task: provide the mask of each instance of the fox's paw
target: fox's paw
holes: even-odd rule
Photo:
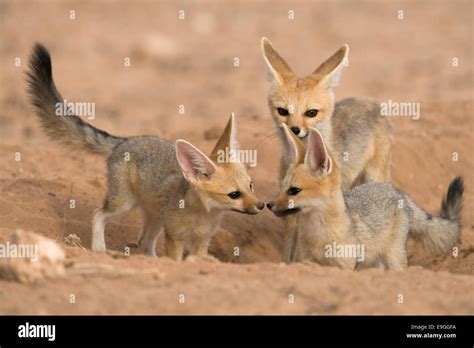
[[[203,261],[215,263],[219,263],[220,261],[215,257],[211,255],[207,254],[208,255],[200,256],[199,255],[199,259],[202,259]]]
[[[131,242],[126,245],[126,246],[130,248],[139,249],[140,247],[138,243],[136,242]]]
[[[310,266],[314,266],[315,264],[316,263],[308,259],[304,259],[306,260],[301,261],[302,264]]]
[[[104,246],[100,245],[92,245],[91,249],[93,252],[100,253],[106,253],[106,248],[104,244]]]
[[[205,255],[190,255],[186,258],[186,262],[189,262],[194,263],[199,261],[203,261],[207,262],[216,263],[220,262],[218,259],[211,255],[207,254]]]
[[[126,258],[128,257],[122,252],[113,250],[107,250],[106,253],[108,255],[115,259]]]

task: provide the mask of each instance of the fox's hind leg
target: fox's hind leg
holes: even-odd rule
[[[126,171],[127,167],[119,164],[113,164],[109,166],[108,181],[108,189],[106,198],[103,207],[96,210],[94,212],[92,223],[92,242],[91,249],[96,252],[106,252],[105,238],[104,235],[105,223],[112,218],[124,215],[132,210],[136,205],[136,200],[132,193],[129,189],[127,172]]]
[[[151,213],[144,211],[143,214],[143,227],[137,243],[142,253],[152,256],[156,256],[156,242],[162,229],[162,226],[158,218],[154,217]]]
[[[105,252],[106,250],[104,231],[106,221],[111,218],[121,216],[129,212],[134,208],[135,204],[133,200],[127,197],[108,197],[105,202],[104,207],[95,210],[92,222],[93,233],[92,238],[92,251],[99,252]]]
[[[374,146],[374,153],[372,157],[368,161],[364,170],[363,179],[363,184],[370,181],[383,182],[390,182],[391,178],[391,150],[392,140],[390,135],[384,134],[378,134],[375,139]]]
[[[397,253],[391,253],[391,254],[385,256],[385,265],[387,270],[398,271],[402,271],[406,269],[407,267],[407,259],[406,255],[404,255]]]
[[[407,253],[405,243],[401,242],[394,245],[392,249],[385,255],[384,259],[384,263],[387,270],[396,271],[404,271],[407,267]]]

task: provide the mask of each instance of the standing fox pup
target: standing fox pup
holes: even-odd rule
[[[262,52],[270,73],[272,82],[268,97],[269,108],[283,144],[283,152],[280,163],[279,178],[281,182],[290,166],[289,147],[280,125],[285,123],[293,133],[305,141],[311,128],[317,128],[326,141],[328,147],[341,171],[341,180],[342,190],[346,191],[357,185],[371,181],[390,182],[392,133],[391,126],[387,118],[380,116],[380,106],[376,101],[365,98],[347,98],[335,104],[333,89],[338,83],[350,47],[344,45],[332,56],[324,62],[309,76],[302,78],[297,77],[286,62],[278,53],[267,38],[262,38],[261,43]],[[285,263],[295,260],[297,237],[294,232],[298,221],[293,217],[287,217],[285,221],[285,238],[283,256]]]
[[[113,136],[88,124],[77,116],[56,116],[55,105],[63,101],[53,82],[51,60],[49,53],[42,45],[36,44],[30,60],[30,70],[28,74],[29,93],[43,127],[50,137],[72,147],[98,154],[108,155],[108,191],[102,208],[96,210],[93,219],[92,250],[98,252],[106,252],[104,233],[105,222],[111,218],[123,215],[138,207],[143,212],[143,229],[137,242],[142,252],[155,256],[155,245],[162,228],[165,232],[165,247],[167,256],[178,261],[182,260],[185,250],[200,257],[207,257],[208,247],[211,238],[219,223],[221,212],[228,210],[255,215],[265,206],[253,192],[253,184],[242,163],[218,163],[217,159],[221,150],[235,150],[237,146],[236,135],[235,116],[231,117],[211,156],[207,156],[189,142],[178,139],[174,145],[157,137],[147,136],[125,138]]]
[[[412,199],[389,184],[373,182],[360,185],[345,193],[341,189],[341,173],[338,165],[332,158],[320,132],[315,129],[310,129],[307,147],[291,131],[287,126],[283,125],[285,135],[291,145],[290,152],[291,164],[283,181],[279,197],[266,205],[277,216],[297,215],[299,220],[298,230],[300,249],[303,258],[310,259],[326,265],[336,265],[344,269],[351,269],[381,265],[388,269],[397,271],[407,268],[406,240],[410,237],[419,242],[428,250],[436,254],[449,252],[458,242],[460,230],[460,219],[463,191],[463,179],[459,177],[453,180],[442,203],[440,217],[433,217],[414,203]],[[353,252],[335,256],[336,252],[332,249],[336,246],[346,250],[362,250],[362,254],[356,255]]]

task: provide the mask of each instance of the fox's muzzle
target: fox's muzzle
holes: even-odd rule
[[[259,213],[259,211],[263,210],[265,207],[265,203],[260,201],[255,205],[254,209],[250,210],[251,209],[241,209],[233,208],[232,210],[237,212],[246,214],[255,215]]]
[[[270,202],[266,204],[267,208],[273,212],[277,217],[284,217],[290,215],[296,214],[300,212],[302,210],[299,208],[293,208],[289,209],[279,210],[274,209],[275,206],[273,202]]]

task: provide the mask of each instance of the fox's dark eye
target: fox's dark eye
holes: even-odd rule
[[[253,183],[250,183],[250,189],[253,193],[254,190],[253,185]]]
[[[297,195],[301,190],[300,188],[294,187],[290,187],[287,192],[288,195]]]
[[[279,114],[279,115],[283,116],[287,116],[289,115],[289,111],[287,109],[281,108],[277,108],[277,110]]]
[[[241,195],[242,194],[238,191],[234,191],[228,194],[228,196],[232,199],[236,199],[240,197]]]
[[[308,110],[305,112],[305,116],[308,117],[314,117],[318,114],[318,110],[316,109],[310,109],[312,110]]]

